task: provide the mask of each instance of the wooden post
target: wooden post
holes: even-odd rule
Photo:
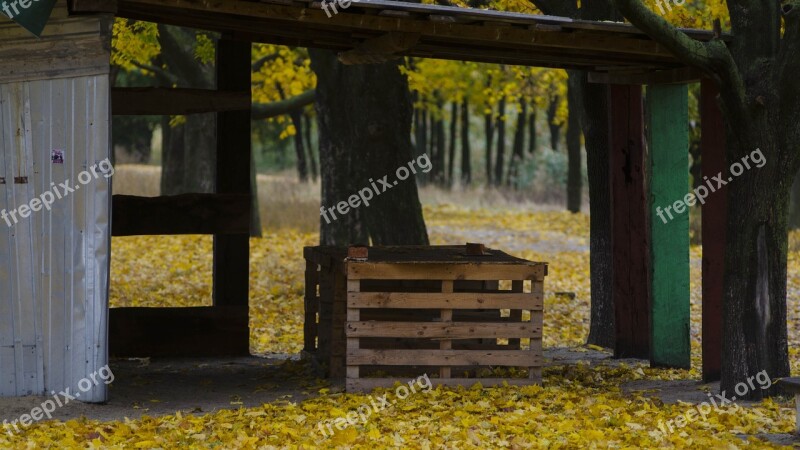
[[[219,112],[217,116],[217,173],[216,180],[217,194],[251,194],[250,177],[251,146],[250,125],[250,107],[246,110]],[[214,307],[234,308],[244,319],[243,327],[247,327],[249,287],[249,233],[214,235]],[[217,89],[250,94],[251,52],[251,43],[244,41],[239,41],[223,36],[218,45],[217,54]],[[232,343],[232,352],[248,354],[249,350],[249,341]]]
[[[727,202],[727,187],[721,187],[713,195],[709,195],[702,207],[702,244],[703,248],[702,265],[702,372],[703,380],[707,382],[719,380],[721,372],[722,338],[722,322],[724,255],[726,236]],[[718,173],[727,171],[725,127],[717,101],[718,89],[711,79],[702,79],[701,84],[701,94],[700,107],[702,134],[701,139],[701,152],[702,174],[710,178]]]
[[[689,196],[688,157],[688,85],[682,84],[649,86],[647,91],[649,147],[650,222],[652,267],[651,348],[650,357],[651,365],[690,369],[691,363],[690,332],[689,239],[689,205],[695,205],[695,199]]]
[[[613,272],[612,295],[615,307],[616,335],[615,358],[631,357],[648,358],[650,345],[650,236],[648,222],[649,210],[648,206],[643,121],[642,87],[633,85],[611,85],[610,89],[609,112],[611,120],[610,131],[610,172],[611,187]]]

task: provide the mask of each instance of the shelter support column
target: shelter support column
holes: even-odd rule
[[[615,358],[633,357],[648,358],[650,349],[650,276],[651,272],[649,214],[644,137],[642,87],[634,85],[611,85],[609,89],[610,141],[610,165],[612,241],[612,296],[615,307],[616,333]]]
[[[724,254],[726,235],[727,201],[727,187],[722,187],[713,195],[708,197],[702,207],[702,243],[703,247],[702,266],[702,372],[703,380],[707,382],[719,380],[721,372],[722,336],[722,325]],[[700,107],[702,134],[701,139],[701,152],[702,174],[710,178],[718,173],[727,171],[725,128],[721,112],[717,102],[718,88],[711,79],[702,79],[701,84],[701,94]]]
[[[249,289],[249,233],[244,233],[230,234],[214,234],[213,290],[214,308],[228,310],[236,319],[236,328],[230,338],[230,352],[245,354],[249,353],[249,324],[248,319]],[[250,173],[251,155],[251,121],[249,103],[247,109],[219,112],[217,116],[217,161],[216,190],[217,194],[240,194],[251,195]],[[251,43],[235,40],[223,36],[218,45],[217,58],[217,90],[240,92],[249,96],[251,91]],[[249,217],[249,213],[241,212]]]
[[[651,336],[650,359],[652,366],[691,368],[690,331],[689,236],[689,207],[697,202],[689,192],[688,129],[688,87],[684,84],[649,85],[647,89],[648,150],[649,162],[648,166],[651,251]]]

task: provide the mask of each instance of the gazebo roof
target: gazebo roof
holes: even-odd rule
[[[397,55],[584,70],[597,73],[624,74],[666,71],[670,78],[690,78],[691,71],[665,48],[631,25],[622,23],[584,21],[558,17],[380,0],[353,0],[350,6],[328,16],[317,0],[259,0],[192,1],[184,0],[118,0],[118,16],[229,33],[235,37],[256,42],[329,49],[344,52],[343,58],[353,63],[377,61],[388,55]],[[686,29],[690,37],[704,41],[712,39],[713,32]]]

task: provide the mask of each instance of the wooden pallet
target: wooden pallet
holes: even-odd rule
[[[305,319],[304,330],[304,352],[312,356],[324,371],[325,376],[332,378],[345,378],[346,335],[344,330],[347,314],[346,264],[347,247],[308,247],[303,250],[306,261]],[[362,289],[366,292],[427,293],[440,291],[441,280],[362,280]],[[438,319],[438,310],[372,308],[364,312],[361,320],[429,321]],[[423,342],[404,336],[392,336],[362,339],[362,347],[369,348],[411,349],[416,348],[439,348],[438,342]],[[512,310],[509,317],[501,317],[500,310],[456,310],[454,320],[466,322],[520,320],[522,311]],[[470,339],[456,341],[456,349],[480,349],[485,350],[519,348],[519,339],[512,339],[502,346],[498,346],[495,339]],[[498,281],[459,280],[454,283],[456,292],[496,292],[499,288]],[[379,370],[403,374],[396,367],[384,366]]]
[[[532,384],[541,382],[542,350],[541,346],[543,282],[548,266],[516,258],[492,249],[489,255],[468,256],[464,246],[415,247],[370,247],[366,259],[348,259],[344,248],[318,247],[306,249],[306,255],[319,280],[315,286],[307,289],[307,322],[315,310],[308,304],[318,289],[317,342],[316,357],[329,368],[328,375],[335,379],[346,375],[348,390],[366,390],[379,386],[390,386],[395,382],[425,373],[440,377],[431,379],[435,384],[467,386],[479,381],[485,386],[501,384]],[[482,369],[506,366],[528,369],[528,379],[476,378]],[[313,327],[307,326],[306,343],[309,348]],[[522,338],[531,341],[528,349],[521,346]],[[530,319],[523,320],[523,311],[530,311]],[[377,372],[383,378],[369,378]]]

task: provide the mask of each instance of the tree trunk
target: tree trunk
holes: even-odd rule
[[[452,102],[451,106],[450,125],[449,153],[448,158],[447,185],[452,188],[454,181],[453,177],[454,171],[457,140],[458,106],[459,106],[457,102]]]
[[[580,73],[576,71],[569,71],[568,92],[568,103],[569,111],[566,140],[568,161],[567,188],[567,210],[573,213],[580,212],[582,200],[582,175],[581,171],[582,167],[580,137],[581,135],[579,113],[580,115]]]
[[[445,157],[446,147],[445,128],[443,115],[444,107],[444,103],[438,99],[437,104],[440,116],[434,120],[435,140],[435,152],[432,158],[433,160],[433,168],[431,172],[431,177],[434,183],[440,187],[445,185],[446,162]]]
[[[492,184],[493,177],[492,168],[492,150],[494,130],[494,124],[493,115],[491,112],[484,115],[485,137],[485,157],[486,175],[487,179],[486,184],[488,186]]]
[[[587,343],[613,349],[615,345],[615,316],[611,285],[612,276],[611,215],[611,201],[609,147],[608,85],[588,83],[587,74],[583,71],[580,75],[581,93],[581,101],[577,108],[582,112],[580,116],[585,139],[590,200],[589,208],[590,216],[590,285],[591,298],[590,329]]]
[[[536,125],[537,111],[535,106],[532,102],[531,106],[531,110],[529,118],[528,131],[529,131],[528,152],[530,155],[534,154],[537,146],[537,134]]]
[[[777,159],[768,160],[763,168],[746,170],[727,184],[728,192],[728,217],[726,234],[723,317],[723,346],[721,390],[734,393],[737,385],[764,369],[772,379],[789,376],[786,294],[789,198],[791,177],[785,175],[786,170]],[[778,155],[778,145],[768,127],[753,133],[760,145],[740,146],[733,134],[746,133],[747,124],[733,125],[728,131],[728,160],[731,164],[741,161],[741,157],[757,147],[766,155]],[[755,400],[778,393],[774,387],[769,393],[760,389],[750,389],[744,394],[737,392],[735,397]],[[723,173],[723,180],[731,175]],[[751,124],[759,124],[755,118]]]
[[[508,170],[507,180],[507,185],[519,188],[519,167],[522,163],[524,158],[524,145],[527,120],[527,103],[522,99],[520,110],[518,114],[512,150],[512,155]]]
[[[308,157],[310,164],[312,180],[316,182],[319,175],[318,165],[312,141],[312,123],[310,114],[306,113],[303,113],[303,117],[305,136],[306,147],[308,148]]]
[[[555,123],[556,116],[559,99],[556,95],[550,102],[547,112],[547,117],[548,125],[550,132],[551,147],[553,151],[558,151],[559,143],[560,141],[561,125]]]
[[[294,144],[296,155],[296,161],[298,177],[301,182],[308,182],[308,164],[306,158],[306,154],[304,142],[304,134],[303,129],[302,112],[298,110],[290,112],[290,117],[296,132],[294,136]]]
[[[461,106],[461,141],[462,145],[461,168],[461,177],[463,185],[471,185],[471,162],[470,139],[470,128],[469,103],[467,98],[465,97]]]
[[[321,242],[325,245],[346,245],[354,243],[367,243],[370,237],[373,245],[428,245],[428,239],[415,179],[412,173],[405,181],[400,180],[400,166],[408,168],[413,156],[411,140],[412,105],[406,77],[401,74],[397,62],[372,65],[347,66],[340,63],[333,51],[309,49],[312,65],[318,80],[316,106],[318,115],[320,147],[320,163],[322,170],[322,206],[327,209],[350,203],[359,206],[349,207],[347,213],[335,212],[335,221],[321,217]],[[375,182],[379,193],[373,192],[368,204],[353,199],[360,192],[366,193]],[[378,182],[386,176],[388,187]]]
[[[417,157],[426,154],[430,157],[433,150],[433,144],[431,141],[432,133],[429,138],[429,119],[427,110],[422,109],[420,113],[420,137],[419,135],[420,143],[417,152]],[[418,173],[417,175],[420,184],[424,186],[429,182],[429,173]]]
[[[498,142],[495,167],[494,185],[501,186],[503,181],[505,140],[505,131],[506,119],[505,115],[506,99],[504,95],[500,100],[498,108],[497,128],[498,132]]]
[[[185,116],[185,122],[173,128],[169,126],[169,117],[162,120],[163,130],[161,195],[173,195],[187,193],[211,193],[215,191],[216,153],[216,114],[193,114]],[[194,57],[193,47],[196,37],[194,33],[182,28],[159,24],[159,41],[162,51],[161,60],[166,63],[166,71],[176,77],[178,87],[211,89],[215,87],[215,72],[213,66],[200,64]]]
[[[789,229],[796,229],[800,228],[800,172],[798,172],[794,179],[791,190],[790,201],[790,208],[788,222]]]

